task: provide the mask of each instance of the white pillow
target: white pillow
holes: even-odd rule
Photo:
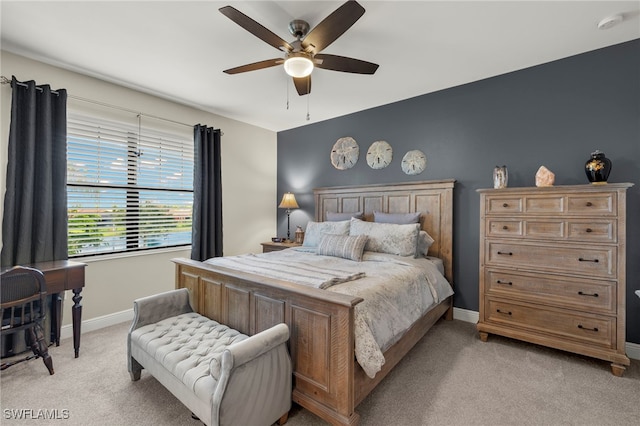
[[[308,222],[306,229],[303,243],[303,247],[317,247],[323,233],[343,235],[349,235],[350,223],[349,219],[344,221],[328,222],[314,222],[312,221]]]
[[[417,250],[417,241],[421,224],[402,224],[402,225],[386,223],[367,222],[351,218],[349,235],[367,235],[368,239],[365,247],[365,251],[370,251],[386,253],[398,255],[415,257]]]
[[[367,235],[350,236],[348,235],[323,234],[317,247],[316,254],[321,255],[337,257],[353,260],[358,262],[362,261],[363,252],[367,241]]]

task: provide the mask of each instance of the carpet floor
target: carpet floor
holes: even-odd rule
[[[377,388],[358,407],[362,425],[618,425],[640,425],[640,361],[634,360],[621,379],[610,374],[609,363],[496,336],[490,336],[486,344],[480,341],[472,323],[440,320]],[[59,347],[50,347],[56,373],[51,377],[40,359],[21,363],[1,372],[0,379],[1,425],[176,425],[199,426],[200,422],[191,418],[189,410],[151,376],[143,371],[141,381],[132,382],[127,371],[126,340],[129,324],[120,324],[82,335],[80,358],[74,358],[72,340],[64,340]],[[319,426],[327,424],[306,410],[294,405],[287,426]]]

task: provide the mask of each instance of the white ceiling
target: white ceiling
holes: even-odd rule
[[[1,46],[4,50],[153,94],[274,131],[280,131],[382,105],[627,41],[640,38],[640,1],[360,1],[366,11],[361,19],[322,53],[352,57],[380,64],[375,75],[357,75],[318,69],[312,74],[311,96],[299,97],[281,66],[235,75],[223,74],[224,69],[281,56],[280,52],[249,33],[216,10],[230,4],[286,40],[293,40],[287,29],[291,19],[305,19],[313,27],[344,2],[339,1],[13,1],[1,0]],[[624,14],[623,22],[608,30],[597,30],[599,20],[614,14]],[[307,107],[310,112],[310,120],[306,121]]]

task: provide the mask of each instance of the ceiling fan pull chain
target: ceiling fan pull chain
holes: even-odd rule
[[[285,78],[286,86],[286,109],[289,110],[289,83],[288,78]]]
[[[310,121],[309,105],[310,103],[310,90],[308,90],[307,97],[307,111],[306,120],[309,121]],[[307,83],[309,88],[310,83],[310,79],[307,79]]]

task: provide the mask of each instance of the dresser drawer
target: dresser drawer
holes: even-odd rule
[[[599,242],[606,243],[617,243],[617,236],[616,221],[612,219],[610,220],[576,220],[567,220],[567,239],[571,241]]]
[[[556,241],[561,240],[567,241],[584,242],[617,243],[616,221],[612,219],[601,219],[597,220],[583,219],[571,219],[567,220],[538,218],[512,219],[497,217],[488,217],[486,221],[486,236],[491,237],[522,238],[530,238]]]
[[[569,214],[584,215],[615,215],[617,210],[615,193],[587,193],[585,194],[571,194],[567,195],[567,211]]]
[[[600,281],[589,279],[575,279],[567,277],[557,277],[550,275],[543,276],[539,274],[517,273],[509,271],[495,270],[486,268],[484,279],[484,287],[486,295],[507,298],[518,298],[523,301],[527,301],[565,308],[609,314],[615,314],[616,290],[616,283],[612,281]]]
[[[519,213],[523,212],[523,199],[520,197],[491,197],[487,199],[486,208],[486,213],[491,214]]]
[[[486,213],[490,215],[493,214],[516,214],[520,213],[539,214],[553,214],[555,215],[563,213],[566,209],[565,196],[560,194],[547,194],[548,195],[525,196],[490,196],[486,205],[487,209]]]
[[[541,333],[554,335],[558,337],[587,343],[606,348],[615,348],[616,329],[615,318],[595,315],[583,315],[570,311],[551,309],[537,305],[528,305],[487,298],[485,302],[485,317],[487,323],[491,323],[518,327]]]
[[[488,218],[486,224],[486,230],[487,236],[494,237],[522,237],[524,234],[523,226],[524,222],[521,220],[512,220],[504,218]]]
[[[518,214],[522,213],[534,215],[566,215],[589,216],[615,216],[617,211],[616,197],[615,193],[599,192],[588,192],[579,194],[551,194],[519,195],[493,195],[487,196],[486,209],[485,213],[489,215],[494,214]]]
[[[565,212],[565,197],[561,194],[553,194],[555,195],[533,196],[529,196],[525,197],[525,209],[526,213],[535,214],[559,214]]]
[[[598,277],[611,279],[616,278],[617,250],[615,246],[562,245],[550,246],[525,242],[513,242],[485,239],[485,264],[492,266],[503,266],[515,268],[524,268],[536,271],[560,272],[592,277]]]
[[[538,220],[525,220],[525,231],[524,233],[526,237],[543,239],[560,240],[565,238],[565,222],[562,220],[555,220],[551,219],[547,220],[540,219]]]

